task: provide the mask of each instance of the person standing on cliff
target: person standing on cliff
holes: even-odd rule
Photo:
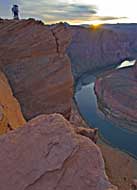
[[[15,17],[12,17],[16,20],[19,20],[19,10],[18,5],[13,5],[12,10],[13,16]]]

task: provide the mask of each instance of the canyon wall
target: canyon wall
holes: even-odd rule
[[[123,39],[126,44],[128,44],[129,48],[130,58],[133,59],[137,59],[137,40],[136,36],[137,32],[137,25],[136,23],[122,24],[118,23],[120,24],[107,24],[103,26],[103,28],[108,29],[110,29],[116,32],[120,35],[121,39]]]
[[[107,73],[105,73],[97,79],[96,83],[95,84],[95,91],[97,95],[99,108],[105,113],[107,117],[108,117],[116,122],[118,122],[121,126],[129,128],[130,130],[137,131],[137,63],[133,66],[128,68],[124,68]]]
[[[22,21],[8,20],[0,20],[0,68],[4,74],[0,74],[0,80],[6,84],[5,88],[0,86],[2,95],[0,98],[4,96],[5,108],[3,112],[3,102],[0,108],[0,119],[6,112],[6,120],[8,116],[11,120],[6,121],[6,126],[16,130],[11,131],[4,135],[0,136],[0,147],[1,151],[0,158],[0,189],[3,190],[33,190],[54,190],[74,189],[84,190],[117,190],[117,188],[110,183],[105,173],[105,168],[103,158],[100,150],[95,143],[97,140],[97,129],[87,129],[83,128],[79,129],[75,125],[74,119],[70,118],[73,92],[73,79],[71,71],[71,65],[68,57],[66,53],[66,49],[70,42],[71,36],[70,29],[61,24],[50,26],[46,26],[41,22],[31,19]],[[18,112],[16,112],[16,105],[17,107],[23,122],[18,125],[14,122],[14,116],[18,121]],[[16,103],[11,105],[7,98],[6,89],[11,97]],[[21,114],[21,110],[27,120],[33,119],[26,124],[22,126],[26,121]],[[9,80],[13,93],[8,85]],[[71,123],[63,117],[71,119]],[[45,115],[37,116],[46,113],[51,115]],[[20,101],[21,109],[17,101]],[[59,114],[50,114],[52,113],[61,113]],[[3,130],[3,133],[8,132]],[[19,127],[19,129],[14,129]]]
[[[42,24],[42,22],[36,21],[32,19],[27,20],[23,20],[19,21],[11,20],[0,20],[0,67],[7,77],[11,85],[14,95],[19,101],[24,115],[26,119],[30,119],[40,114],[48,113],[47,114],[56,112],[63,114],[67,118],[69,118],[71,109],[71,101],[73,94],[73,80],[71,72],[71,68],[69,59],[65,51],[71,39],[71,35],[69,31],[63,24],[59,24],[50,28]]]
[[[72,41],[67,51],[71,61],[73,74],[76,79],[85,73],[90,72],[96,71],[97,69],[101,69],[105,67],[114,66],[118,65],[121,62],[126,59],[130,58],[130,50],[129,52],[130,46],[129,48],[130,43],[127,39],[126,35],[120,33],[110,28],[108,29],[102,27],[97,29],[80,27],[81,26],[73,26],[75,27],[70,27],[70,28],[72,35]]]

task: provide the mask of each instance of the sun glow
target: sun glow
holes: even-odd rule
[[[98,22],[96,22],[92,24],[91,27],[91,28],[95,29],[99,29],[100,28],[102,24]]]

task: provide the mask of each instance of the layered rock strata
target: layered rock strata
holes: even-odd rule
[[[20,127],[26,123],[26,122],[22,114],[20,106],[17,100],[13,95],[12,91],[10,87],[7,79],[5,75],[0,70],[0,135],[5,133],[9,131],[10,130],[16,129],[16,128]]]
[[[125,40],[123,32],[121,35],[119,32],[115,31],[112,29],[106,29],[102,27],[102,28],[97,29],[78,27],[74,26],[76,27],[70,27],[70,28],[72,35],[72,40],[70,45],[67,51],[71,60],[73,74],[76,80],[78,78],[85,73],[89,72],[93,72],[104,67],[115,66],[124,60],[130,57],[129,48],[130,50],[129,46],[130,42],[126,38]]]
[[[32,19],[27,20],[23,20],[19,21],[11,20],[0,20],[0,65],[1,69],[5,72],[9,80],[15,96],[19,100],[24,115],[26,119],[32,118],[40,114],[47,113],[53,113],[55,112],[63,114],[67,118],[69,118],[71,109],[71,100],[73,93],[73,80],[71,72],[71,68],[69,59],[65,52],[65,50],[71,40],[71,36],[68,29],[62,24],[59,24],[51,28],[42,24],[41,22],[36,21]]]
[[[105,113],[107,117],[109,117],[115,121],[119,122],[123,127],[127,127],[131,130],[133,130],[137,131],[137,62],[134,66],[127,68],[120,69],[103,75],[97,79],[95,86],[95,91],[97,95],[99,108]]]
[[[52,189],[61,190],[67,189],[74,190],[116,190],[117,188],[111,185],[106,176],[104,170],[104,164],[101,153],[99,149],[92,141],[85,137],[80,135],[77,135],[74,130],[70,123],[66,120],[59,114],[53,114],[48,116],[44,115],[40,116],[34,119],[29,122],[23,127],[8,134],[0,137],[0,145],[1,149],[0,164],[0,190],[16,190],[14,189],[22,190],[54,190]]]
[[[116,32],[120,35],[121,39],[123,39],[124,43],[124,44],[129,46],[129,51],[131,59],[137,59],[137,40],[136,36],[137,30],[137,25],[136,23],[132,23],[126,24],[128,23],[122,24],[118,23],[120,24],[111,24],[103,25],[103,28],[112,30]]]

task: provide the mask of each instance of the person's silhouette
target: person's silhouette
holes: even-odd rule
[[[15,17],[12,17],[16,20],[20,19],[19,18],[19,10],[18,5],[13,5],[12,10],[13,16]]]

